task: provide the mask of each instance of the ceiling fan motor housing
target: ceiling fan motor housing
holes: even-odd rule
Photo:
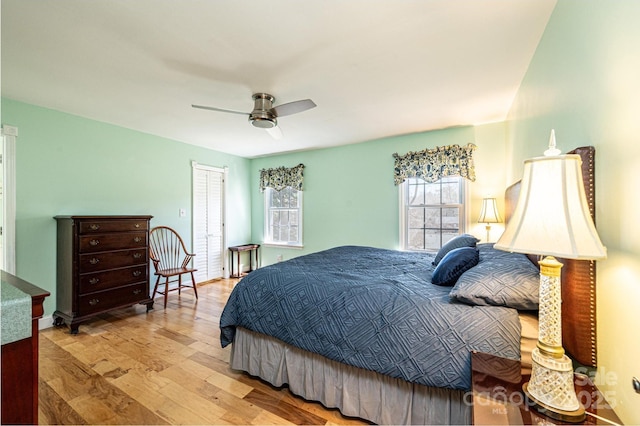
[[[271,95],[264,93],[257,93],[252,96],[254,103],[254,108],[249,116],[249,120],[253,126],[260,128],[273,128],[278,124],[275,116],[271,111],[275,98]]]

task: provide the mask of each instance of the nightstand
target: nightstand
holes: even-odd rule
[[[544,424],[567,424],[546,416],[529,406],[522,391],[522,384],[528,381],[530,376],[521,374],[521,366],[520,362],[488,354],[477,352],[472,352],[472,389],[473,425],[521,425]],[[576,373],[574,377],[578,399],[585,407],[587,414],[585,420],[581,424],[621,424],[620,420],[588,376]]]

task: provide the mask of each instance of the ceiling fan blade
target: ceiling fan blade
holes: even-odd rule
[[[277,140],[282,139],[283,135],[283,133],[280,127],[279,126],[275,126],[273,127],[264,129],[269,133],[269,134],[272,138]]]
[[[197,105],[192,104],[191,107],[196,108],[214,111],[221,112],[231,113],[243,115],[249,115],[249,113],[242,112],[238,111],[224,109],[213,107]]]
[[[271,111],[276,117],[280,117],[289,115],[305,111],[313,108],[317,106],[311,99],[307,99],[303,100],[295,101],[276,106],[271,109]]]

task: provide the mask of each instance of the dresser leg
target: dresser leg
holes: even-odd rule
[[[55,316],[55,313],[53,319],[53,324],[55,327],[59,327],[64,325],[65,323],[63,318],[59,316]]]

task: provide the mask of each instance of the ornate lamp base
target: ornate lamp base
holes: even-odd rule
[[[523,390],[527,398],[540,413],[565,422],[575,423],[583,421],[585,417],[585,410],[578,400],[575,392],[574,377],[571,360],[564,354],[560,359],[541,353],[539,349],[535,348],[532,353],[532,372],[530,382],[523,384]]]
[[[488,222],[485,227],[487,236],[486,241],[488,244],[490,240],[490,234],[491,226]]]

